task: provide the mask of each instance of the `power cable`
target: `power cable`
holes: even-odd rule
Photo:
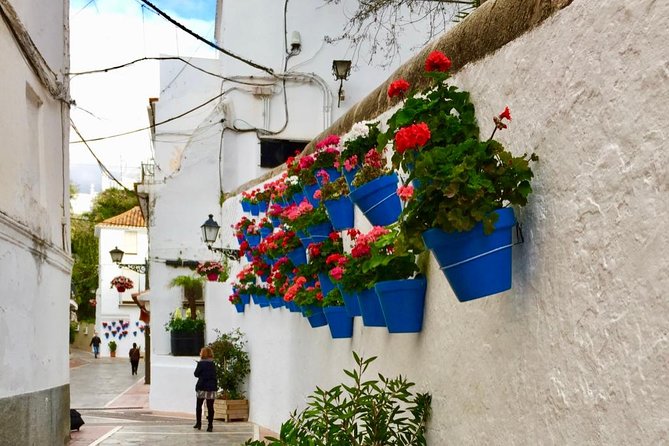
[[[199,40],[211,47],[221,52],[226,55],[242,62],[250,66],[265,72],[273,76],[276,76],[274,72],[271,68],[264,66],[244,58],[230,51],[225,49],[206,39],[178,22],[147,0],[139,0],[148,6],[175,26]]]

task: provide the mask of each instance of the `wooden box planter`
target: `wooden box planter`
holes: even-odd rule
[[[248,400],[234,400],[216,399],[214,402],[214,418],[228,422],[232,420],[248,421],[249,407]]]

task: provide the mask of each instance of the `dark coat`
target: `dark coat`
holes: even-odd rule
[[[194,374],[198,379],[195,389],[196,391],[200,390],[207,391],[218,391],[215,364],[210,360],[203,360],[198,362]]]

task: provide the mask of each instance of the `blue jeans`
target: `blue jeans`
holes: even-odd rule
[[[99,345],[97,346],[94,345],[93,348],[93,350],[95,358],[97,358],[100,352],[99,349]]]

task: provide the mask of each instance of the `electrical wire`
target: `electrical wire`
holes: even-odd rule
[[[171,17],[149,1],[147,0],[139,0],[148,6],[171,23],[180,29],[213,48],[228,56],[259,70],[264,71],[273,76],[276,76],[274,72],[271,68],[264,66],[242,57],[230,51],[225,49],[206,39],[183,25]]]
[[[175,120],[187,115],[205,106],[226,94],[227,90],[226,91],[213,97],[210,99],[178,115],[156,123],[152,125],[138,129],[117,134],[109,135],[102,137],[93,138],[86,140],[89,142],[104,140],[118,137],[136,133],[143,131],[149,130],[153,127],[159,126]],[[82,137],[82,141],[71,141],[70,144],[85,142]]]
[[[134,193],[134,191],[132,191],[125,186],[117,179],[115,177],[96,155],[88,143],[81,134],[74,123],[72,119],[70,119],[70,124],[74,130],[81,140],[85,145],[100,167],[102,171],[107,177],[115,182],[120,186],[127,191]]]

